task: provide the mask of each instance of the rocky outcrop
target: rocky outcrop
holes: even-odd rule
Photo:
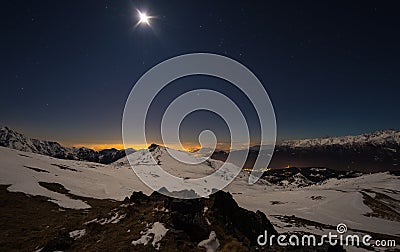
[[[249,249],[257,247],[257,237],[266,231],[270,234],[278,234],[263,212],[258,211],[254,212],[239,207],[229,192],[218,191],[208,198],[188,199],[180,199],[168,197],[155,191],[150,197],[136,192],[125,202],[134,202],[136,206],[150,204],[162,203],[162,207],[166,212],[163,218],[173,237],[169,237],[177,244],[188,243],[187,246],[195,246],[209,237],[210,233],[214,231],[218,238],[221,248],[232,243],[238,243],[245,248]]]

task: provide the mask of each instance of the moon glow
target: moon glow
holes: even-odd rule
[[[138,24],[142,24],[143,22],[143,24],[150,25],[150,24],[149,20],[152,18],[145,13],[138,10],[139,20]]]

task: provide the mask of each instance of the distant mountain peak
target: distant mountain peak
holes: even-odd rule
[[[149,151],[153,151],[152,152],[158,148],[162,147],[161,146],[157,144],[153,143],[148,147]]]

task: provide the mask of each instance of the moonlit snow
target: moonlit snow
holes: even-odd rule
[[[201,241],[198,245],[198,247],[202,247],[206,249],[206,252],[214,252],[218,251],[218,249],[220,245],[219,241],[216,235],[215,231],[211,231],[208,239]]]
[[[386,173],[365,174],[357,178],[339,179],[333,178],[321,183],[298,187],[296,183],[303,183],[300,178],[287,186],[273,185],[262,179],[254,185],[247,184],[248,176],[247,172],[241,172],[237,178],[223,190],[230,192],[241,207],[254,211],[259,210],[266,214],[278,232],[309,232],[317,234],[323,234],[334,229],[338,223],[345,223],[349,229],[392,235],[396,235],[400,229],[399,222],[376,217],[367,216],[373,211],[364,202],[363,194],[367,189],[369,194],[380,193],[399,201],[400,197],[400,185],[399,177]],[[77,199],[73,199],[64,194],[51,191],[41,186],[38,182],[58,183],[64,186],[71,194],[87,197],[121,200],[131,195],[133,191],[142,191],[148,195],[152,192],[133,172],[126,157],[109,165],[69,160],[62,160],[46,156],[14,150],[8,148],[0,147],[0,184],[9,185],[8,190],[12,192],[23,192],[27,194],[44,196],[61,207],[79,209],[91,207],[86,203]],[[166,155],[160,152],[161,167],[169,172],[181,177],[202,177],[213,171],[220,165],[221,161],[213,161],[188,167]],[[329,226],[333,228],[320,228],[310,225],[287,225],[284,216],[293,216]],[[150,155],[139,151],[128,156],[138,166],[145,167],[154,162]],[[109,221],[117,221],[124,216],[110,216]],[[186,152],[187,158],[197,159]]]
[[[143,234],[142,237],[137,240],[132,241],[132,245],[136,245],[141,244],[146,245],[151,241],[152,246],[157,250],[159,250],[160,246],[159,242],[166,234],[168,230],[168,229],[165,228],[163,224],[159,222],[156,222],[152,224],[151,228],[147,229],[146,231],[142,231],[141,234]]]

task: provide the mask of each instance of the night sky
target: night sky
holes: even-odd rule
[[[278,139],[284,139],[355,134],[390,128],[400,129],[399,103],[400,83],[400,17],[396,2],[362,1],[188,1],[8,1],[1,4],[1,62],[0,125],[6,125],[33,137],[54,140],[69,145],[99,145],[116,146],[121,143],[121,123],[124,104],[134,83],[150,68],[166,59],[186,53],[207,52],[228,56],[244,64],[255,73],[267,90],[274,105],[277,121]],[[165,105],[183,92],[198,88],[208,88],[223,92],[239,104],[250,124],[253,140],[257,138],[258,124],[252,107],[242,94],[223,81],[212,77],[194,76],[175,81],[159,96],[150,116],[151,134],[157,142],[158,120]],[[221,119],[211,113],[199,112],[185,119],[181,131],[183,140],[194,143],[200,130],[207,128],[220,132],[219,141],[230,140],[226,133],[226,126]],[[150,20],[151,24],[135,26],[138,21],[137,9],[157,17]]]

